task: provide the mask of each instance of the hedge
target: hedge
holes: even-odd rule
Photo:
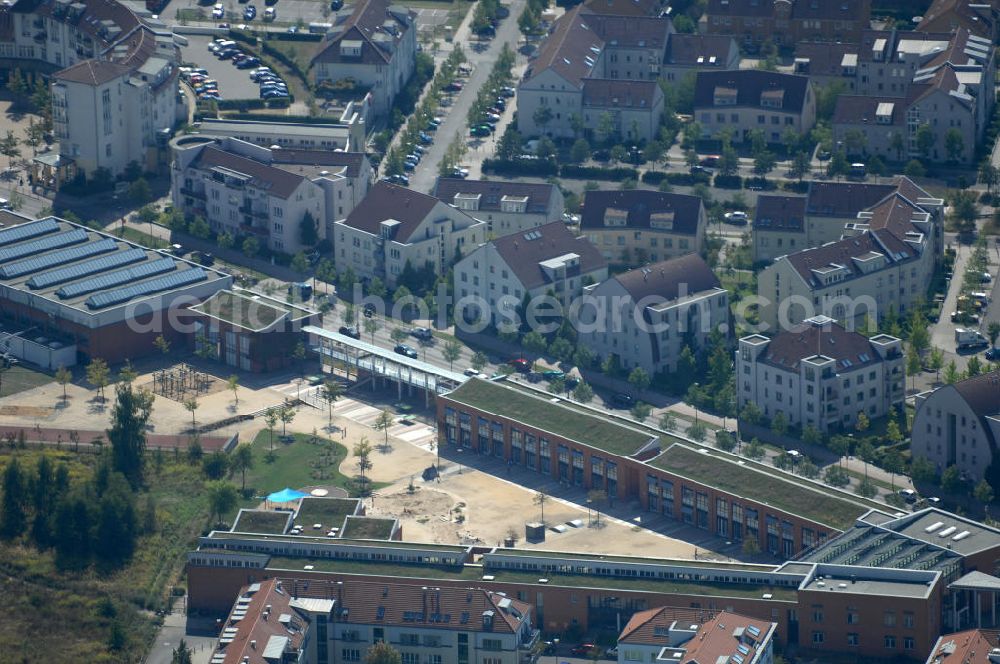
[[[718,188],[729,189],[740,189],[742,186],[742,178],[738,175],[716,175],[714,179],[714,186]]]
[[[692,186],[699,184],[710,184],[710,178],[707,174],[701,173],[696,174],[684,173],[666,173],[665,178],[671,185]]]
[[[220,110],[227,110],[238,109],[242,111],[253,109],[280,108],[286,108],[290,103],[294,101],[294,97],[290,95],[287,100],[242,99],[223,99],[215,102]]]
[[[510,175],[514,176],[523,175],[539,176],[544,177],[553,176],[558,173],[558,168],[555,162],[548,160],[515,160],[485,159],[482,163],[482,171],[505,175]]]
[[[273,32],[266,33],[266,40],[271,41],[311,41],[318,42],[323,40],[324,36],[323,34],[312,33],[300,31],[295,33],[281,32],[277,33]]]
[[[658,185],[666,179],[667,175],[665,172],[649,170],[643,173],[641,180],[643,183],[653,185]]]
[[[567,177],[585,179],[621,181],[631,178],[631,179],[639,180],[639,172],[633,168],[622,167],[612,168],[590,167],[571,165],[566,165],[561,168],[561,175]]]

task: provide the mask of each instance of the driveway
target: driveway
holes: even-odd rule
[[[212,620],[208,619],[189,618],[185,615],[182,602],[178,602],[176,610],[164,618],[164,623],[149,654],[145,660],[145,664],[171,664],[173,651],[183,638],[192,652],[192,660],[194,664],[207,664],[210,660],[217,638]]]

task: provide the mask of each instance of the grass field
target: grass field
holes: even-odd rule
[[[124,229],[120,228],[115,229],[114,235],[124,239],[150,248],[159,249],[165,248],[169,246],[169,242],[160,238],[130,227],[125,227]]]
[[[49,375],[20,366],[16,366],[2,372],[0,376],[0,397],[5,397],[32,389],[52,382],[53,378]]]
[[[121,569],[109,572],[91,569],[63,573],[56,568],[52,552],[41,552],[14,542],[0,542],[0,589],[7,602],[4,619],[0,621],[0,660],[7,662],[36,662],[49,664],[139,661],[152,643],[157,626],[151,611],[165,607],[170,590],[178,582],[186,555],[207,523],[208,513],[200,469],[175,460],[168,454],[158,475],[152,467],[148,471],[149,493],[156,503],[157,531],[140,539],[133,560]],[[97,459],[92,454],[77,455],[67,452],[29,450],[15,452],[23,468],[33,470],[41,453],[48,454],[55,462],[66,461],[73,479],[90,477]],[[122,627],[126,644],[118,654],[107,651],[112,622]],[[1,453],[0,470],[9,462],[12,453]],[[146,500],[146,495],[139,496],[140,507]]]
[[[359,495],[356,479],[340,473],[339,468],[348,453],[343,445],[321,437],[314,443],[310,434],[294,433],[294,442],[286,444],[279,441],[279,431],[275,431],[273,447],[274,457],[272,461],[267,460],[270,447],[268,430],[260,432],[252,443],[256,466],[247,474],[247,488],[252,487],[257,494],[263,495],[289,487],[294,489],[318,485],[340,487],[353,496]],[[369,488],[376,489],[382,486],[377,483],[369,483]]]

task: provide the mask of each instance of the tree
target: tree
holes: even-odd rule
[[[942,489],[949,493],[957,493],[961,488],[963,483],[959,469],[954,465],[949,465],[943,472],[941,476],[941,485]]]
[[[111,428],[105,431],[112,449],[113,468],[124,476],[135,490],[142,485],[143,479],[146,439],[146,426],[152,413],[153,395],[147,390],[135,388],[129,380],[122,380],[116,386],[116,401],[111,414]]]
[[[890,147],[896,154],[896,160],[901,162],[903,150],[905,149],[905,141],[902,132],[898,131],[893,131],[890,140]]]
[[[618,132],[617,123],[615,117],[611,112],[606,111],[601,113],[598,118],[597,133],[598,138],[605,144],[612,142]]]
[[[897,448],[892,448],[883,455],[882,465],[885,470],[890,473],[891,485],[892,492],[895,492],[895,475],[903,472],[903,458],[901,453]]]
[[[269,434],[269,452],[273,454],[273,431],[279,419],[279,409],[275,407],[270,407],[265,412],[264,418]]]
[[[144,178],[140,177],[129,185],[128,192],[128,196],[133,203],[141,206],[149,203],[153,196],[151,188],[148,182]]]
[[[944,378],[944,382],[950,385],[958,382],[960,376],[955,361],[951,360],[945,368]]]
[[[242,244],[241,249],[245,256],[249,258],[253,258],[257,256],[261,248],[260,242],[253,236],[249,236]]]
[[[638,366],[633,369],[629,375],[628,380],[629,385],[633,388],[637,396],[647,389],[651,383],[651,378],[647,372],[641,367]]]
[[[867,440],[863,440],[857,445],[856,456],[863,461],[865,472],[865,479],[868,480],[868,465],[874,461],[875,455],[875,450],[873,445]]]
[[[597,505],[604,502],[609,498],[606,490],[594,488],[587,492],[587,504],[592,507],[596,515],[596,527],[600,527],[600,519],[601,511]]]
[[[995,321],[991,321],[987,327],[987,335],[990,341],[991,347],[995,348],[997,339],[1000,335],[1000,322]]]
[[[544,526],[545,522],[544,511],[544,506],[549,499],[548,495],[538,490],[533,497],[533,504],[539,506],[541,513],[540,521]]]
[[[858,413],[857,419],[855,424],[855,428],[859,433],[863,433],[867,431],[870,425],[870,421],[867,415],[863,411]]]
[[[229,390],[233,392],[234,396],[235,403],[238,407],[239,401],[238,393],[239,385],[239,376],[235,374],[231,374],[227,380],[227,385]]]
[[[822,443],[822,435],[816,427],[812,425],[806,425],[803,429],[801,439],[804,444],[815,446]]]
[[[13,457],[8,464],[3,474],[3,499],[0,505],[0,537],[7,539],[12,539],[21,535],[27,527],[27,517],[25,507],[25,497],[27,484],[17,457]]]
[[[952,162],[957,162],[961,159],[965,149],[964,140],[962,133],[959,129],[952,127],[945,134],[944,140],[945,144],[945,149],[948,156],[948,160]],[[918,133],[918,141],[919,139],[919,131]]]
[[[716,447],[725,452],[731,452],[736,446],[736,442],[733,436],[730,432],[723,429],[720,429],[715,432],[715,443]]]
[[[171,343],[161,335],[158,335],[153,343],[154,347],[161,352],[161,354],[165,356],[169,354],[171,347]]]
[[[916,130],[916,144],[917,150],[921,155],[925,159],[929,158],[935,142],[935,138],[934,133],[929,124],[924,123]]]
[[[360,473],[361,492],[364,494],[367,480],[366,474],[373,466],[371,459],[372,446],[368,441],[366,437],[362,437],[360,441],[354,445],[352,453],[357,459],[356,463]]]
[[[587,160],[590,156],[591,152],[591,148],[588,142],[585,139],[581,138],[574,142],[570,151],[570,158],[572,162],[581,163]]]
[[[254,461],[252,447],[249,445],[239,445],[234,452],[230,461],[230,468],[232,472],[241,472],[241,490],[245,492],[246,488],[246,472],[254,467]]]
[[[658,424],[659,428],[668,431],[676,431],[677,419],[675,414],[670,411],[665,411],[661,416]]]
[[[637,401],[630,412],[631,416],[638,421],[643,422],[648,418],[651,412],[651,406],[645,402]]]
[[[55,374],[55,381],[62,387],[62,398],[65,402],[68,398],[66,392],[66,386],[72,379],[72,374],[70,370],[61,365],[60,365]]]
[[[20,156],[21,152],[19,146],[19,141],[12,130],[8,130],[5,138],[0,139],[0,154],[1,154],[9,158],[9,166],[13,168],[13,163],[14,159]]]
[[[695,424],[697,424],[699,420],[699,408],[705,395],[698,384],[691,384],[685,393],[684,402],[694,410],[695,418]]]
[[[291,261],[290,266],[291,269],[296,272],[303,273],[307,272],[309,268],[309,263],[305,252],[301,251],[294,255]]]
[[[719,172],[723,175],[729,177],[737,174],[739,167],[739,158],[737,153],[733,147],[727,144],[722,150],[718,164]]]
[[[760,177],[764,177],[774,169],[777,163],[774,153],[765,150],[755,155],[753,169],[754,174]]]
[[[804,152],[797,152],[793,159],[789,173],[801,183],[804,176],[810,172],[811,162],[808,154]]]
[[[453,363],[461,357],[461,353],[462,347],[461,343],[453,339],[446,342],[442,350],[443,357],[449,362],[449,370],[453,370]]]
[[[904,167],[904,173],[907,177],[914,178],[922,177],[926,175],[926,168],[920,160],[916,159],[911,159]]]
[[[935,372],[935,382],[939,382],[940,378],[940,372],[944,365],[944,357],[943,350],[937,347],[931,349],[929,357],[929,363],[928,361],[929,368]]]
[[[895,419],[890,419],[886,427],[886,432],[885,436],[892,444],[897,445],[903,441],[903,435],[900,429],[899,425]]]
[[[217,237],[216,241],[218,245],[221,249],[232,249],[235,245],[235,240],[234,236],[230,233],[226,232],[221,232]]]
[[[911,477],[915,483],[926,483],[930,482],[934,479],[936,472],[934,464],[930,460],[925,457],[915,457],[911,463],[910,468],[910,473]]]
[[[696,422],[688,428],[687,436],[698,443],[703,443],[707,437],[707,426],[702,422]]]
[[[388,429],[394,424],[394,418],[392,413],[389,409],[385,409],[380,412],[375,421],[373,427],[377,431],[384,431],[384,445],[385,449],[388,449]]]
[[[846,175],[849,171],[850,167],[846,156],[842,150],[836,150],[833,154],[827,166],[827,175],[831,177],[838,177]]]
[[[573,389],[573,399],[582,403],[588,403],[592,400],[594,395],[593,390],[587,383],[582,381]]]
[[[202,466],[203,472],[208,479],[216,480],[224,478],[229,467],[229,461],[225,453],[220,450],[210,454],[203,459]]]
[[[321,396],[328,406],[328,428],[332,429],[332,410],[333,404],[343,395],[343,388],[339,382],[328,380],[324,382],[321,392]]]
[[[100,358],[93,358],[88,365],[86,369],[87,381],[98,389],[100,399],[104,401],[104,390],[110,382],[110,372],[106,361]]]
[[[977,501],[986,505],[992,502],[994,495],[993,489],[987,481],[983,478],[975,487],[973,491],[973,496]]]
[[[916,375],[921,372],[922,365],[922,361],[919,354],[914,346],[910,345],[907,351],[906,360],[906,369],[911,378],[911,384],[914,390],[915,388],[915,383]]]
[[[171,664],[192,664],[192,650],[187,645],[185,640],[182,637],[177,647],[172,652]]]
[[[539,106],[534,112],[532,118],[535,124],[539,127],[541,132],[544,132],[545,127],[554,117],[554,115],[551,108],[547,106]]]
[[[234,484],[221,480],[207,481],[205,485],[210,512],[215,518],[216,525],[222,521],[223,514],[227,514],[234,510],[238,504],[239,496]]]
[[[871,498],[877,495],[878,490],[874,483],[866,476],[855,488],[855,493],[866,498]]]
[[[753,460],[759,460],[763,459],[766,453],[765,448],[757,438],[753,438],[743,451],[744,455]]]
[[[951,197],[950,203],[951,209],[951,218],[958,232],[963,233],[969,233],[975,231],[975,223],[980,213],[976,192],[966,189],[955,191]]]
[[[488,363],[488,357],[481,351],[477,351],[472,355],[471,366],[475,371],[480,372],[485,368]]]
[[[982,371],[982,364],[978,356],[973,355],[969,359],[967,363],[965,375],[969,378],[979,375]]]
[[[548,347],[546,340],[539,332],[532,330],[525,334],[522,340],[522,347],[529,353],[537,357],[545,353]]]
[[[847,485],[850,481],[849,476],[846,470],[839,466],[829,466],[824,473],[823,478],[824,482],[835,487],[842,487]]]
[[[782,411],[778,411],[772,419],[771,426],[771,430],[776,436],[780,437],[784,436],[788,429],[788,422],[787,418]]]
[[[191,413],[192,417],[192,430],[196,432],[196,412],[200,405],[196,398],[192,398],[184,401],[183,406],[187,411]]]
[[[317,223],[311,212],[306,211],[299,223],[299,240],[303,245],[311,247],[316,245],[319,240]]]
[[[278,418],[281,420],[283,428],[282,431],[282,435],[284,438],[287,434],[286,428],[294,419],[297,413],[294,407],[291,403],[286,402],[282,406],[278,414]]]
[[[368,649],[364,660],[364,664],[401,664],[402,660],[400,653],[388,643],[385,641],[378,641]]]

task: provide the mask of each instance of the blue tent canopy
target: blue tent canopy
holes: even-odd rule
[[[286,487],[286,488],[280,491],[272,493],[267,496],[267,500],[271,502],[280,503],[293,501],[307,496],[308,494]]]

